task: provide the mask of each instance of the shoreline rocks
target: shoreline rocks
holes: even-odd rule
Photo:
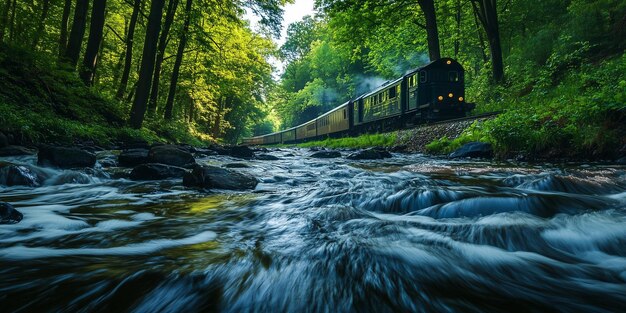
[[[11,204],[4,202],[0,202],[0,224],[15,224],[20,222],[23,218],[23,214],[15,209]]]
[[[464,145],[450,154],[448,158],[493,158],[493,150],[491,144],[479,142],[471,142]]]
[[[96,162],[96,155],[92,153],[76,148],[60,147],[54,146],[44,145],[40,147],[38,155],[38,166],[49,166],[63,168],[68,168],[93,167]]]
[[[183,178],[183,185],[187,187],[193,187],[209,189],[245,190],[250,190],[255,188],[258,183],[258,180],[250,175],[218,167],[210,166],[204,166],[196,165],[190,173],[186,172]]]

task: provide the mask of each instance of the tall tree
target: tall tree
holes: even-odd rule
[[[498,13],[496,7],[496,0],[470,0],[477,15],[486,34],[489,45],[492,67],[492,77],[494,82],[499,83],[503,81],[504,77],[504,70],[498,18]]]
[[[74,13],[74,17],[66,51],[64,57],[65,62],[69,64],[74,70],[78,62],[86,26],[86,23],[89,5],[89,0],[76,0],[76,4]]]
[[[42,35],[44,31],[45,23],[45,21],[49,13],[50,5],[50,0],[43,0],[42,5],[42,10],[37,26],[33,40],[32,45],[33,50],[38,44],[39,40]]]
[[[94,0],[94,4],[92,8],[89,36],[83,60],[83,65],[80,71],[80,77],[87,86],[93,85],[93,83],[99,48],[103,37],[103,31],[105,19],[106,4],[106,0]]]
[[[186,44],[191,16],[192,0],[187,0],[186,2],[184,23],[181,35],[177,53],[170,83],[168,95],[166,102],[164,113],[164,118],[167,120],[171,120],[173,117],[173,107],[180,70],[181,65]]]
[[[69,21],[69,17],[71,9],[71,0],[64,0],[64,3],[62,15],[60,29],[60,34],[58,42],[58,56],[60,61],[66,53],[67,43],[67,35],[68,37],[67,30]]]
[[[135,29],[141,7],[141,0],[134,0],[133,5],[133,9],[130,20],[127,33],[126,40],[126,44],[124,65],[121,76],[119,85],[116,93],[116,97],[118,100],[122,100],[126,91],[132,63],[133,52],[134,34]]]
[[[0,17],[0,42],[4,39],[5,29],[7,25],[10,11],[10,8],[12,4],[12,0],[5,0],[5,3],[4,8]]]
[[[152,114],[156,113],[160,79],[162,65],[167,44],[169,40],[169,32],[174,19],[175,14],[178,4],[178,0],[170,0],[167,9],[163,29],[160,36],[158,47],[152,84],[148,107],[148,113]]]
[[[425,23],[424,27],[426,31],[427,36],[427,40],[430,60],[433,61],[441,58],[440,49],[438,29],[437,24],[435,10],[434,0],[418,0],[419,5],[424,14],[425,19]]]
[[[147,107],[147,103],[149,95],[152,77],[154,71],[155,59],[157,48],[157,43],[160,31],[162,14],[165,0],[153,0],[151,5],[146,32],[142,56],[142,60],[135,96],[131,110],[130,119],[130,126],[137,129],[141,128],[143,123],[144,118]]]

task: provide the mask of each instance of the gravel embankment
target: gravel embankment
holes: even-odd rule
[[[459,121],[432,125],[424,125],[411,129],[401,130],[397,132],[397,136],[396,145],[406,145],[408,151],[423,153],[425,152],[425,146],[429,143],[445,136],[451,139],[455,139],[468,127],[475,121],[484,121],[493,117],[487,117],[474,120]]]

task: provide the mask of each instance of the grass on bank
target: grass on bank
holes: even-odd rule
[[[313,141],[292,145],[281,145],[284,146],[292,146],[304,148],[317,147],[334,148],[357,148],[380,147],[388,147],[393,146],[396,142],[396,135],[395,131],[390,133],[378,134],[366,134],[355,137],[333,138],[328,138],[323,140]]]
[[[113,100],[105,95],[100,94],[93,88],[86,88],[76,73],[56,64],[56,60],[52,59],[46,54],[33,52],[0,44],[0,131],[15,136],[23,143],[34,143],[49,142],[68,143],[92,141],[98,144],[111,144],[117,142],[140,140],[151,142],[169,142],[186,143],[199,145],[211,138],[196,131],[187,124],[178,122],[165,123],[161,120],[146,120],[144,128],[137,130],[125,126],[130,105]]]

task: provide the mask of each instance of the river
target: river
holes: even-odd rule
[[[344,159],[311,159],[307,149],[285,149],[271,153],[281,159],[276,161],[244,161],[221,156],[198,158],[201,164],[247,163],[250,167],[236,170],[256,176],[261,182],[253,192],[203,191],[183,188],[180,180],[141,182],[107,178],[107,171],[97,169],[88,173],[66,170],[51,170],[54,176],[39,188],[0,186],[0,200],[14,205],[25,216],[20,223],[0,226],[0,312],[68,311],[73,312],[183,312],[206,311],[235,312],[499,312],[561,311],[566,312],[616,312],[626,308],[626,167],[596,164],[528,164],[446,160],[417,155],[394,154],[394,158],[377,161],[351,161]],[[13,162],[34,163],[32,158],[8,159]]]

